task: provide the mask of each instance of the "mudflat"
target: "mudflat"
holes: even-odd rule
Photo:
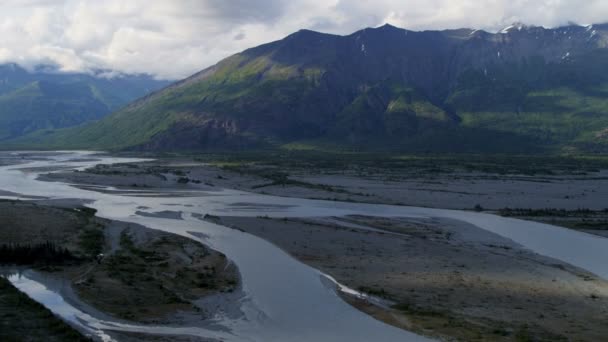
[[[413,166],[406,168],[394,168],[384,165],[351,165],[347,168],[319,166],[320,162],[295,166],[277,165],[264,160],[253,162],[199,162],[191,158],[161,159],[151,162],[136,164],[101,165],[81,172],[60,172],[42,176],[44,180],[66,181],[86,185],[116,186],[134,189],[181,188],[206,190],[233,189],[279,196],[370,203],[391,204],[450,209],[471,209],[499,210],[507,208],[545,209],[550,208],[573,210],[582,209],[605,210],[608,202],[608,169],[589,168],[579,169],[557,165],[538,170],[503,169],[498,166],[469,169],[448,165],[437,164]]]
[[[608,314],[608,285],[606,280],[568,264],[530,252],[509,240],[463,222],[441,219],[412,219],[352,216],[344,218],[288,219],[257,217],[221,217],[207,216],[207,220],[253,234],[274,243],[301,261],[333,277],[342,284],[365,294],[361,296],[343,294],[344,299],[361,310],[389,324],[443,340],[531,340],[554,341],[565,340],[598,341],[608,334],[604,319]],[[81,172],[61,172],[43,176],[45,180],[67,181],[85,186],[117,186],[119,191],[175,189],[208,191],[230,189],[282,196],[373,203],[382,203],[484,211],[560,225],[601,235],[605,229],[605,200],[608,196],[608,175],[604,169],[578,169],[575,163],[562,170],[504,170],[493,166],[485,170],[448,170],[433,172],[427,168],[386,169],[381,167],[341,170],[330,167],[284,167],[263,161],[248,163],[207,163],[188,158],[175,158],[143,163],[99,166]],[[553,221],[557,211],[578,217],[574,219]],[[538,212],[549,213],[546,217],[535,217]]]
[[[208,220],[253,234],[273,242],[298,259],[330,275],[343,285],[381,299],[385,302],[344,295],[345,299],[360,309],[390,324],[433,337],[471,341],[504,340],[540,340],[547,341],[570,340],[593,341],[601,340],[608,332],[604,319],[608,314],[608,282],[573,266],[529,252],[511,241],[462,222],[440,219],[402,219],[353,216],[344,218],[295,219],[275,219],[260,217],[207,217]]]

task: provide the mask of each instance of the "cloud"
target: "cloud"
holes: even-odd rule
[[[53,65],[64,71],[88,71],[102,69],[128,73],[150,73],[159,78],[174,79],[185,77],[243,49],[281,38],[295,31],[304,28],[339,34],[348,34],[362,28],[378,26],[387,22],[397,26],[415,30],[469,27],[495,31],[515,21],[550,27],[562,25],[571,21],[583,24],[608,22],[608,2],[604,0],[314,0],[132,0],[3,0],[0,4],[0,62],[17,62],[29,68],[41,63]]]

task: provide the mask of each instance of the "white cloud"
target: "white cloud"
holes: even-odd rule
[[[280,38],[301,28],[306,28],[345,35],[363,27],[376,26],[388,22],[396,26],[417,30],[467,27],[497,30],[515,21],[551,27],[574,21],[582,24],[608,22],[608,1],[601,0],[321,0],[105,0],[3,0],[0,4],[0,62],[17,62],[26,66],[33,66],[40,63],[53,64],[66,71],[84,71],[96,69],[106,69],[130,73],[151,73],[160,78],[180,79],[243,49]]]

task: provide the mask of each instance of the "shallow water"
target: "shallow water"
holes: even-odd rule
[[[98,215],[102,217],[141,224],[151,228],[177,233],[195,239],[203,236],[205,243],[227,255],[238,267],[242,277],[245,297],[241,304],[242,318],[216,317],[216,323],[229,330],[230,334],[195,327],[186,331],[182,328],[181,333],[239,341],[421,341],[427,339],[377,321],[348,305],[336,293],[336,286],[316,270],[299,262],[268,242],[251,235],[199,220],[197,216],[205,214],[243,216],[296,217],[340,216],[353,214],[426,218],[431,217],[449,218],[467,222],[510,239],[538,253],[561,260],[608,278],[608,263],[602,262],[608,258],[608,239],[547,225],[471,212],[422,208],[333,202],[269,196],[231,190],[215,191],[188,191],[186,196],[180,193],[149,193],[145,196],[138,196],[134,193],[103,193],[77,188],[67,184],[36,181],[38,173],[31,168],[66,167],[82,169],[99,163],[134,162],[141,160],[101,157],[85,152],[36,155],[37,160],[27,164],[0,167],[0,189],[25,196],[41,196],[58,199],[73,198],[92,200],[90,206],[98,210]],[[99,337],[104,331],[128,329],[123,325],[102,324],[93,317],[80,313],[79,322]],[[182,212],[182,220],[163,218],[159,215],[137,215],[137,211],[151,214],[167,211]],[[153,332],[176,333],[175,328],[155,327]],[[129,330],[151,332],[149,327],[128,326]],[[49,308],[56,306],[56,302],[49,302]]]
[[[35,279],[27,274],[10,278],[15,285],[68,321],[102,339],[110,339],[104,331],[135,331],[151,333],[194,335],[232,341],[366,341],[374,340],[389,341],[424,341],[428,339],[387,325],[364,314],[343,301],[336,293],[337,286],[328,280],[318,271],[297,261],[275,246],[254,236],[199,220],[193,214],[229,212],[256,215],[260,213],[278,215],[296,207],[270,205],[244,204],[250,200],[257,201],[248,194],[234,191],[188,193],[189,197],[164,193],[160,196],[137,197],[129,194],[110,194],[85,190],[61,183],[43,182],[36,180],[38,173],[32,169],[69,166],[80,169],[100,163],[135,162],[140,160],[101,157],[96,161],[81,161],[83,157],[92,158],[88,153],[80,152],[72,154],[44,155],[49,160],[39,160],[15,166],[0,167],[0,189],[27,196],[41,196],[53,199],[82,199],[95,201],[88,205],[98,210],[98,216],[136,223],[198,239],[198,236],[204,236],[204,242],[227,255],[238,267],[241,274],[244,297],[240,309],[244,315],[237,318],[218,316],[214,323],[230,331],[203,329],[204,324],[196,324],[192,327],[144,327],[105,321],[81,311],[62,299],[59,291],[51,287],[42,279]],[[143,207],[149,213],[168,211],[180,211],[184,213],[182,220],[136,215]]]
[[[153,326],[142,326],[101,319],[90,314],[86,313],[69,303],[60,295],[69,284],[31,270],[7,272],[3,275],[17,288],[33,299],[50,309],[56,314],[79,330],[84,332],[92,338],[105,342],[114,341],[109,332],[113,331],[145,333],[167,335],[181,335],[204,336],[224,340],[229,340],[234,336],[225,332],[197,327],[175,327]]]

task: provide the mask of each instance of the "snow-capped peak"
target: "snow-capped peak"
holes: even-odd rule
[[[516,22],[501,30],[500,33],[505,34],[506,34],[514,30],[516,30],[521,31],[521,30],[526,28],[527,26],[524,24],[520,22]]]

